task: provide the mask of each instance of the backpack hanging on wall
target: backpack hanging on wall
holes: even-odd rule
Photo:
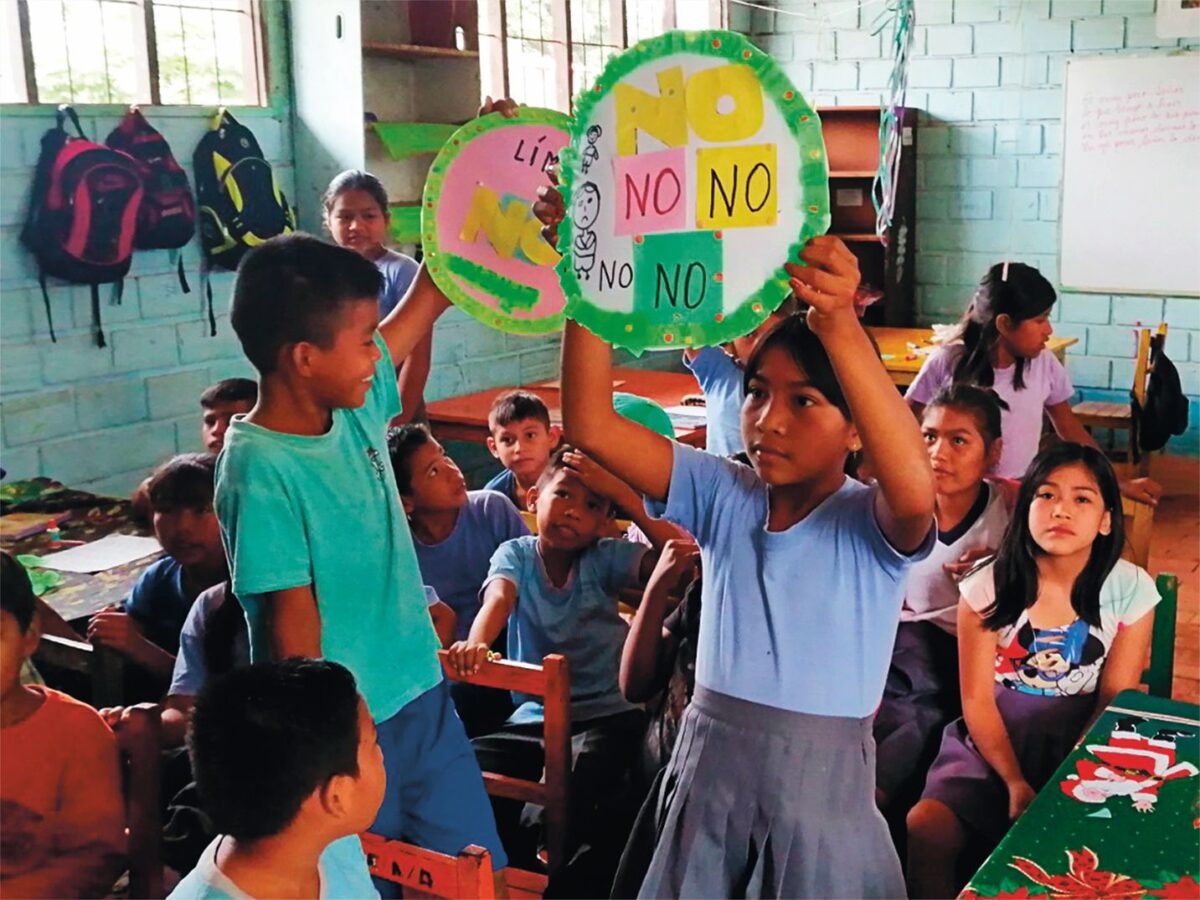
[[[134,245],[137,218],[144,188],[135,162],[124,153],[93,142],[85,136],[75,110],[65,104],[56,111],[56,126],[44,134],[34,179],[27,218],[21,234],[22,243],[35,255],[52,341],[56,341],[46,280],[49,275],[74,283],[90,285],[96,345],[103,348],[106,343],[100,319],[99,284],[116,283],[118,292],[129,269]],[[64,125],[69,117],[79,137],[69,136]]]
[[[107,146],[125,153],[135,161],[144,186],[144,194],[138,212],[134,244],[137,249],[162,249],[176,251],[185,246],[194,236],[196,228],[195,205],[187,175],[173,155],[166,139],[147,120],[136,106],[132,106],[106,140]],[[184,273],[182,254],[174,253],[180,285],[184,293],[191,292]]]
[[[1188,428],[1188,400],[1182,389],[1180,377],[1175,366],[1165,354],[1165,334],[1152,336],[1149,362],[1150,370],[1144,405],[1138,401],[1136,393],[1131,392],[1132,431],[1130,444],[1135,461],[1140,461],[1140,452],[1153,452],[1163,449],[1170,437],[1183,434]]]
[[[295,231],[294,213],[276,182],[273,172],[252,132],[240,123],[226,110],[220,110],[212,126],[197,145],[193,159],[199,209],[199,220],[206,266],[234,270],[247,250],[273,237]],[[211,289],[205,277],[211,331],[215,334]]]

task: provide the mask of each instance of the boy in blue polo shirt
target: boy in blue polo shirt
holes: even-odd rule
[[[423,269],[405,300],[380,324],[376,305],[382,278],[374,264],[355,253],[301,234],[273,239],[247,254],[239,269],[230,318],[247,356],[260,373],[260,395],[253,411],[232,421],[218,466],[216,502],[235,592],[247,613],[252,661],[319,656],[344,664],[355,676],[376,724],[388,774],[386,797],[371,831],[451,855],[475,843],[490,850],[497,871],[507,864],[473,752],[454,709],[436,653],[439,643],[430,619],[412,540],[387,456],[386,433],[389,421],[401,411],[392,360],[404,358],[449,304]],[[380,881],[382,894],[397,887]]]

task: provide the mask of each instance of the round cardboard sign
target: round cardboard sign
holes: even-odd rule
[[[569,118],[560,112],[520,106],[514,119],[495,113],[468,122],[452,135],[431,164],[422,202],[422,245],[431,276],[452,302],[483,323],[510,333],[537,335],[555,332],[562,329],[564,299],[554,267],[561,256],[540,237],[541,223],[531,214],[537,188],[548,183],[545,167],[555,163],[568,138]]]
[[[566,300],[566,314],[615,345],[634,351],[714,345],[747,333],[763,321],[791,291],[783,266],[812,237],[826,232],[830,221],[827,161],[819,117],[771,57],[734,32],[673,32],[641,42],[610,60],[594,85],[577,99],[569,146],[562,152],[562,177],[567,216],[560,230],[558,270]]]

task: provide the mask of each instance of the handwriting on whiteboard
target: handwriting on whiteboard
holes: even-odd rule
[[[1200,144],[1200,111],[1187,105],[1184,86],[1177,84],[1163,84],[1154,88],[1117,91],[1090,92],[1081,99],[1084,118],[1080,130],[1081,149],[1088,154],[1104,155],[1125,150],[1158,146]]]

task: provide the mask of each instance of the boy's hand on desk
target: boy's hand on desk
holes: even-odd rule
[[[860,281],[860,276],[857,259],[841,240],[828,234],[812,239],[803,249],[800,256],[805,265],[786,263],[785,267],[790,277],[790,283],[797,297],[809,305],[808,321],[813,330],[817,332],[836,321],[849,319],[857,321],[854,305],[854,300]]]
[[[461,676],[469,676],[477,673],[481,665],[489,659],[490,647],[484,642],[457,641],[448,648],[448,660],[452,668]]]
[[[495,112],[497,112],[507,118],[514,118],[519,105],[515,101],[510,98],[502,98],[494,101],[489,95],[485,99],[479,110],[478,116],[483,116]]]
[[[96,614],[89,622],[87,636],[91,642],[128,654],[133,652],[136,646],[144,640],[140,627],[128,614],[111,608]]]

